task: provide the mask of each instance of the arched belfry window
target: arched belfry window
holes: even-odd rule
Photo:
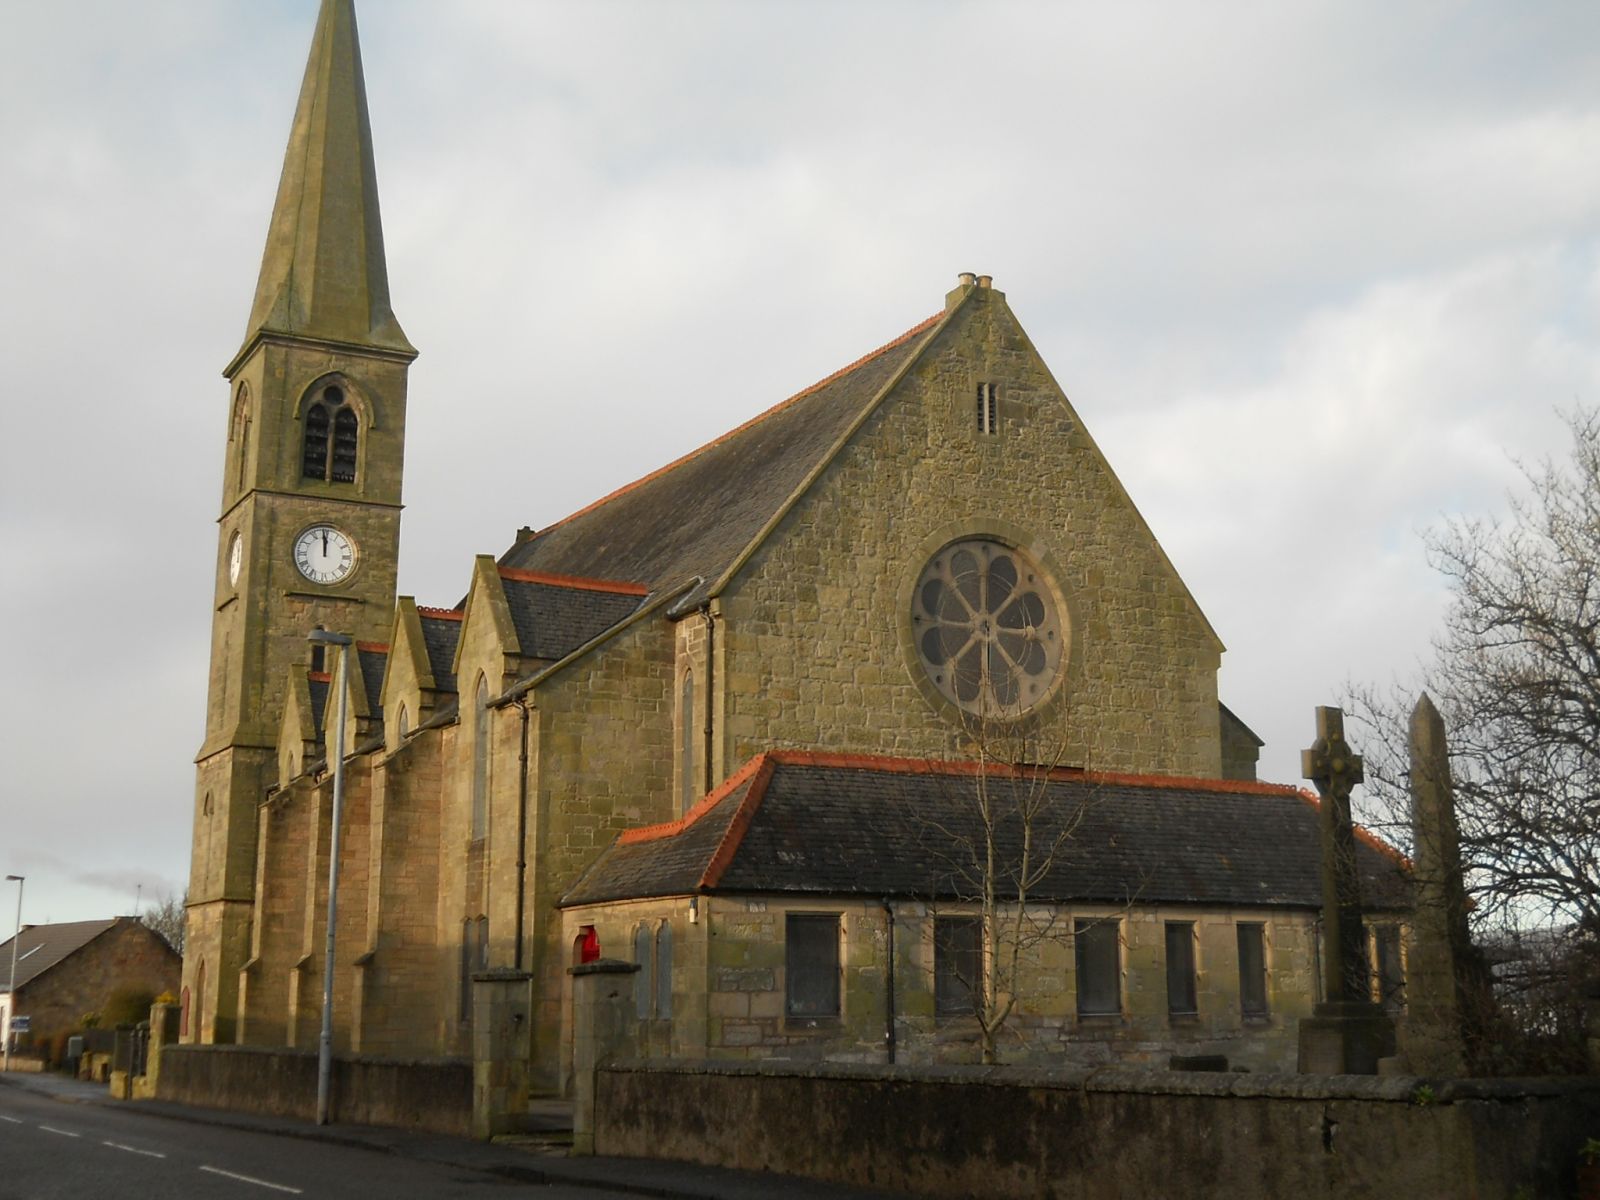
[[[241,384],[237,393],[230,437],[233,442],[237,468],[237,487],[241,490],[245,487],[251,425],[251,418],[249,390],[247,385]]]
[[[488,691],[486,678],[479,676],[473,708],[472,791],[471,833],[473,839],[483,838],[486,832],[488,777]]]
[[[351,484],[355,481],[358,459],[360,428],[359,417],[350,404],[343,388],[336,384],[328,384],[318,388],[304,411],[302,474],[304,478]]]

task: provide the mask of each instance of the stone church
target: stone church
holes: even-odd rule
[[[337,714],[348,712],[335,974],[336,1047],[369,1055],[469,1054],[474,979],[487,971],[527,989],[527,1054],[536,1087],[561,1088],[570,1052],[570,965],[600,956],[633,961],[641,1046],[654,1055],[931,1061],[972,1059],[989,979],[1015,1001],[998,1046],[1008,1060],[1166,1060],[1171,1054],[1220,1054],[1252,1067],[1293,1064],[1293,1023],[1316,1002],[1319,885],[1314,801],[1298,790],[1253,780],[1258,741],[1217,696],[1221,642],[991,278],[964,273],[942,303],[870,352],[673,463],[472,563],[461,603],[428,607],[396,592],[411,343],[392,310],[352,2],[325,0],[318,19],[244,340],[226,368],[229,402],[205,741],[198,755],[182,1015],[185,1040],[314,1047],[319,1026]],[[1398,989],[1395,923],[1404,905],[1394,858],[1370,840],[1360,847],[1382,980]],[[1037,933],[1013,956],[998,936],[1020,912]],[[970,867],[993,845],[1004,876],[989,893]],[[354,638],[346,656],[307,642],[317,628]]]

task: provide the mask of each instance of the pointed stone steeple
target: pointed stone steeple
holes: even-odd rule
[[[288,144],[245,342],[232,365],[236,366],[261,334],[281,334],[416,354],[391,311],[372,143],[353,0],[323,0]]]

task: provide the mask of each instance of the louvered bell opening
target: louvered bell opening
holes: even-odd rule
[[[327,458],[329,442],[329,416],[327,410],[320,404],[314,404],[307,410],[304,435],[302,476],[311,479],[327,479]]]
[[[331,479],[336,482],[350,483],[355,481],[359,437],[357,416],[350,408],[341,408],[335,417],[331,466]]]

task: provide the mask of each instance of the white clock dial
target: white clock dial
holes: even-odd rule
[[[340,582],[349,576],[355,567],[357,550],[352,538],[331,525],[319,524],[306,529],[297,539],[294,546],[295,565],[308,580],[321,584],[332,584]]]
[[[237,585],[242,565],[242,535],[236,531],[232,537],[229,547],[228,556],[228,574],[230,585]]]

